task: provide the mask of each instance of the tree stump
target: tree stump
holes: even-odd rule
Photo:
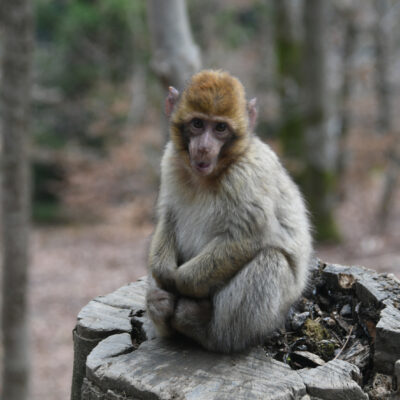
[[[302,339],[294,338],[291,343],[285,343],[293,332],[278,332],[270,343],[238,354],[224,355],[205,351],[196,345],[181,338],[147,340],[145,302],[146,278],[125,286],[108,295],[98,297],[87,304],[78,315],[78,321],[73,333],[74,345],[74,365],[71,400],[93,400],[152,399],[156,400],[179,399],[267,399],[272,400],[305,399],[400,399],[397,389],[397,383],[400,379],[400,282],[393,276],[379,273],[359,267],[320,264],[313,271],[313,298],[320,296],[325,303],[327,298],[336,301],[342,295],[351,302],[337,313],[330,310],[310,317],[314,322],[335,323],[337,329],[349,330],[345,340],[338,339],[340,347],[330,359],[324,360],[309,351],[295,351]],[[303,316],[308,312],[292,311],[290,329],[304,329]],[[365,338],[358,340],[354,332],[365,329]],[[342,317],[347,314],[357,319],[357,326],[350,327],[352,319]],[[282,355],[282,346],[287,349],[283,356],[283,361],[277,361]],[[330,341],[321,339],[322,344]],[[281,347],[275,351],[274,346]]]

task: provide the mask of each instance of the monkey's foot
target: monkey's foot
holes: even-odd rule
[[[148,314],[150,318],[153,322],[157,330],[161,336],[168,336],[172,334],[172,330],[170,326],[170,320],[173,316],[175,304],[175,296],[171,293],[161,289],[157,287],[153,287],[148,290],[146,297],[146,305]]]
[[[185,298],[181,298],[178,302],[174,315],[171,321],[171,326],[179,332],[196,340],[200,340],[201,337],[205,338],[209,322],[210,322],[212,314],[212,307],[210,301],[206,300],[194,300]]]

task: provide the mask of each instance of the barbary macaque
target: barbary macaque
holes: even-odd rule
[[[168,336],[178,332],[194,340],[207,349],[226,353],[238,351],[263,342],[268,335],[283,324],[290,307],[300,296],[307,282],[312,246],[308,216],[302,196],[270,147],[253,134],[257,114],[255,98],[247,103],[244,88],[238,79],[221,70],[204,70],[194,75],[181,94],[171,86],[166,102],[166,113],[170,120],[170,141],[167,145],[161,164],[161,184],[158,202],[158,223],[150,246],[149,263],[149,287],[146,298],[147,312],[160,336]]]

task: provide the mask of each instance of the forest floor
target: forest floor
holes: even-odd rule
[[[73,351],[72,332],[80,309],[96,296],[106,294],[146,274],[145,259],[150,231],[145,229],[138,230],[125,227],[113,227],[102,225],[84,226],[35,229],[33,237],[33,260],[30,272],[30,313],[32,334],[31,338],[33,350],[32,361],[32,400],[56,400],[69,399],[73,361]]]

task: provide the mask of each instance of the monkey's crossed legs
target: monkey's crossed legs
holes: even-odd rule
[[[215,294],[211,300],[203,299],[196,300],[183,297],[178,298],[173,294],[157,287],[153,281],[149,290],[147,301],[148,312],[163,336],[173,335],[173,331],[177,331],[195,340],[210,350],[226,352],[239,351],[251,345],[260,343],[270,331],[271,326],[276,327],[284,319],[292,301],[291,296],[287,293],[294,283],[294,278],[286,259],[278,250],[266,249],[247,265],[225,286]]]

